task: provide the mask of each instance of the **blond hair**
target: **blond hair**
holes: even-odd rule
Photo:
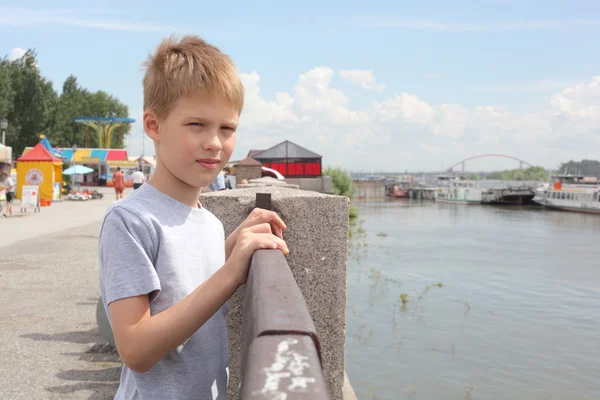
[[[175,103],[179,98],[195,91],[201,90],[219,94],[225,96],[241,114],[244,98],[244,89],[236,69],[230,57],[223,53],[216,47],[196,36],[188,35],[179,40],[172,36],[163,40],[154,52],[144,64],[146,71],[143,81],[144,93],[144,110],[153,112],[160,117],[166,116],[172,109]]]

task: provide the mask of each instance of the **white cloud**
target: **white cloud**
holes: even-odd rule
[[[325,156],[324,163],[344,166],[351,169],[412,170],[439,170],[440,163],[449,164],[474,155],[485,153],[504,153],[524,159],[534,164],[555,167],[563,160],[558,157],[565,152],[561,141],[568,140],[573,154],[589,155],[590,143],[600,144],[600,77],[565,89],[550,97],[547,103],[536,106],[536,112],[526,112],[488,105],[467,108],[457,104],[431,104],[415,95],[403,92],[394,94],[382,101],[374,101],[371,105],[357,107],[343,91],[331,85],[336,72],[326,67],[317,67],[299,76],[291,91],[278,93],[271,99],[265,99],[260,90],[261,76],[256,72],[241,75],[248,93],[245,108],[242,114],[236,155],[241,159],[250,148],[266,148],[288,139]],[[501,160],[488,161],[494,168],[506,161]],[[515,167],[509,160],[507,167]]]
[[[67,26],[92,29],[133,32],[161,32],[166,33],[178,30],[178,27],[167,26],[159,24],[142,22],[127,20],[109,20],[104,16],[95,14],[89,15],[81,14],[77,14],[71,11],[59,10],[43,10],[0,7],[0,25],[16,26],[21,27],[33,27],[38,28],[44,26]]]
[[[372,71],[364,70],[339,70],[338,72],[343,79],[358,87],[369,90],[382,91],[385,89],[385,85],[377,83],[374,75]]]
[[[444,150],[441,146],[434,145],[423,143],[419,146],[423,151],[435,154],[442,154]]]
[[[261,91],[261,76],[255,71],[241,75],[246,91],[245,107],[241,117],[234,158],[243,158],[249,149],[265,149],[285,140],[289,140],[323,155],[325,165],[338,165],[355,170],[420,170],[437,171],[463,159],[479,154],[502,153],[520,158],[534,164],[552,168],[568,158],[597,157],[593,151],[600,143],[600,77],[595,77],[586,82],[564,89],[550,97],[546,103],[537,106],[535,112],[523,112],[502,107],[485,105],[469,108],[456,104],[431,104],[416,95],[402,92],[364,106],[356,106],[342,90],[331,86],[335,71],[326,67],[316,67],[300,75],[290,91],[277,93],[271,98],[265,98]],[[143,139],[142,112],[138,111],[127,145],[130,155],[141,155],[143,142],[146,155],[154,154],[153,145],[148,138]],[[498,159],[485,159],[467,163],[467,168],[485,169],[514,168],[519,163]]]
[[[550,80],[534,80],[536,81],[514,82],[501,82],[473,85],[472,90],[477,93],[491,93],[495,94],[502,93],[520,93],[543,92],[562,90],[563,89],[577,84],[577,82],[570,81]]]
[[[240,122],[245,125],[251,125],[257,128],[275,124],[281,124],[289,122],[296,123],[300,123],[300,118],[296,115],[292,109],[295,101],[288,93],[277,93],[275,101],[269,102],[263,99],[260,94],[260,89],[259,85],[260,79],[259,75],[254,71],[250,73],[241,74],[241,79],[243,83],[245,91],[244,119]]]
[[[418,125],[425,125],[430,124],[433,120],[435,112],[431,106],[425,102],[419,100],[416,96],[405,93],[395,94],[395,95],[384,102],[375,104],[374,108],[380,122],[396,122],[400,121]]]
[[[593,78],[590,82],[567,88],[553,96],[550,102],[557,114],[575,121],[600,121],[600,76]]]
[[[372,28],[391,28],[422,31],[445,32],[496,32],[529,31],[552,30],[550,31],[595,29],[600,27],[600,20],[596,19],[545,20],[510,20],[481,22],[459,21],[445,21],[422,18],[373,17],[357,17],[346,20],[352,24]]]
[[[21,48],[13,48],[8,58],[11,61],[17,60],[21,58],[25,55],[26,52],[27,51]]]
[[[434,135],[456,138],[462,135],[466,128],[469,121],[469,115],[468,111],[458,105],[450,104],[443,104],[436,109],[436,119],[431,128]]]

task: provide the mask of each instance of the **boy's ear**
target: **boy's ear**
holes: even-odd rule
[[[143,116],[143,122],[144,130],[147,136],[151,138],[152,140],[159,141],[159,121],[155,113],[151,111],[146,111]]]

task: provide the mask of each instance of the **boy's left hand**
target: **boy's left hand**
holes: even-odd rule
[[[225,245],[226,255],[226,259],[228,259],[234,247],[241,230],[257,225],[267,223],[271,226],[271,230],[274,235],[282,239],[283,239],[282,231],[288,228],[280,217],[279,217],[277,213],[263,209],[255,208],[245,220],[245,221],[236,228],[226,240]]]

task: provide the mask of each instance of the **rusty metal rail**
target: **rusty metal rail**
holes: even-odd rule
[[[283,253],[278,250],[259,250],[253,256],[245,289],[244,310],[242,326],[242,344],[241,399],[284,399],[288,400],[305,399],[323,400],[328,399],[328,395],[322,372],[319,343],[313,321],[309,313],[303,296],[290,270]]]

